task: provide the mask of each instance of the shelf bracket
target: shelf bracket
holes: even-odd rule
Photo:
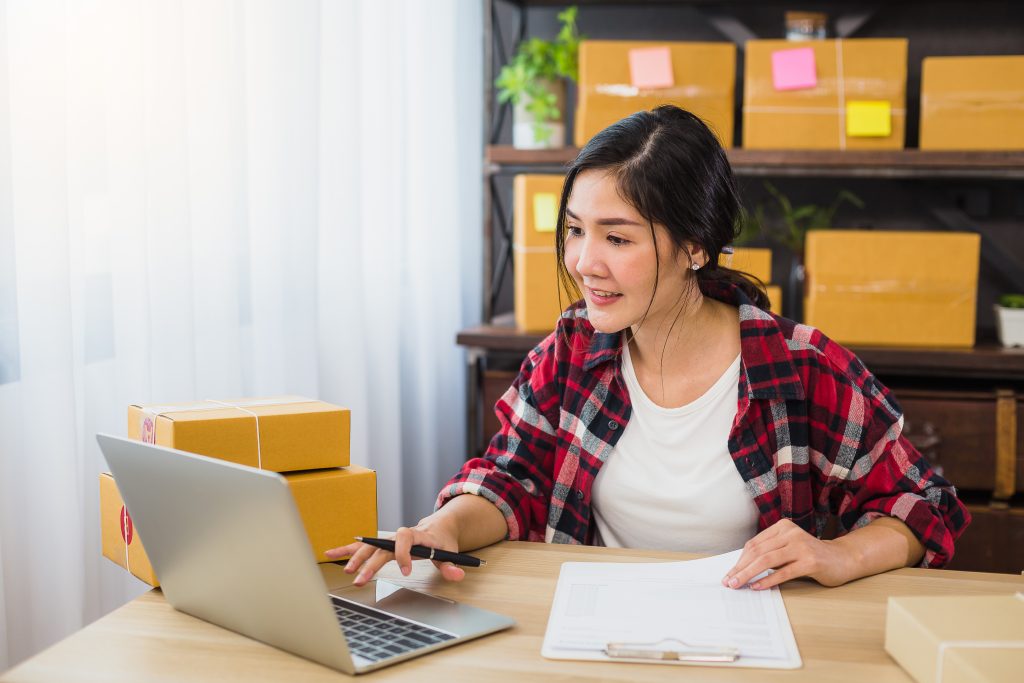
[[[931,188],[921,195],[929,212],[939,223],[944,230],[979,233],[981,237],[981,248],[980,258],[985,267],[1011,291],[1024,291],[1024,265],[1017,258],[1003,250],[978,228],[978,224],[964,212],[953,204],[951,200]]]
[[[734,16],[721,10],[709,8],[700,8],[701,12],[710,24],[722,34],[737,45],[738,49],[742,51],[747,41],[759,38],[749,27]]]
[[[492,56],[496,58],[491,61],[490,87],[493,87],[493,82],[503,66],[507,64],[518,49],[525,36],[526,30],[526,8],[513,2],[517,16],[517,25],[511,51],[506,49],[502,27],[497,8],[498,0],[490,0],[489,6],[490,18],[490,36],[492,51]],[[497,106],[490,130],[490,144],[497,144],[505,118],[511,109],[511,102],[506,102]]]
[[[509,226],[513,218],[507,215],[497,188],[496,177],[492,175],[489,179],[489,188],[491,197],[493,214],[496,219],[497,226],[501,242],[499,247],[497,260],[491,283],[490,296],[490,306],[489,313],[493,315],[504,279],[510,262],[512,258],[512,252],[511,248],[512,236]]]
[[[869,8],[863,8],[843,14],[837,17],[835,21],[835,33],[837,38],[850,38],[862,28],[865,24],[871,20],[877,11],[877,7],[871,7]]]

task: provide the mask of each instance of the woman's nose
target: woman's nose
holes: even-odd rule
[[[579,240],[579,251],[575,269],[582,275],[599,276],[603,274],[604,269],[599,247],[590,240],[588,236]]]

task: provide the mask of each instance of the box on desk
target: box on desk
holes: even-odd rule
[[[749,40],[745,45],[745,71],[743,117],[743,147],[750,149],[902,149],[905,141],[907,61],[908,40],[902,38],[817,40],[796,43],[784,40]]]
[[[1024,150],[1024,56],[973,56],[969,57],[925,57],[922,64],[920,142],[920,149],[938,150]]]
[[[812,230],[807,233],[805,257],[806,275],[804,321],[840,343],[883,346],[970,347],[974,344],[980,237],[977,233],[913,232],[849,230]]]
[[[376,471],[355,465],[344,468],[290,473],[284,475],[295,500],[317,562],[333,561],[324,556],[325,550],[354,542],[354,536],[374,537],[377,533]]]
[[[1024,669],[1024,593],[996,596],[957,596],[889,597],[886,617],[885,650],[919,683],[990,683],[1018,680]]]
[[[128,410],[128,434],[130,438],[276,472],[345,467],[350,463],[350,410],[323,402],[306,398],[288,396],[263,399],[241,399],[229,401],[209,401],[172,405],[131,405]]]
[[[318,563],[334,561],[323,556],[326,550],[353,542],[355,536],[376,536],[377,530],[376,471],[355,465],[344,468],[316,470],[283,474],[293,496],[316,559]],[[159,582],[112,476],[104,472],[100,477],[101,538],[103,555],[151,586],[159,586]]]
[[[135,530],[133,522],[124,505],[123,501],[112,476],[108,473],[101,473],[99,477],[100,497],[100,518],[102,555],[126,569],[132,574],[150,586],[157,587],[159,583],[149,559]]]
[[[565,176],[522,174],[515,177],[513,183],[514,205],[513,256],[514,311],[517,329],[529,332],[549,332],[554,329],[562,309],[559,297],[555,240],[560,197]],[[571,302],[566,300],[563,305],[568,306]]]
[[[649,110],[663,104],[674,104],[694,114],[706,122],[727,149],[733,144],[736,47],[733,43],[585,40],[580,43],[578,95],[575,124],[575,144],[580,148],[605,127],[638,111]]]

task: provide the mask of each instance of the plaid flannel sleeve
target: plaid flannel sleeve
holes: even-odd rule
[[[902,520],[926,548],[921,567],[940,567],[949,562],[954,552],[954,543],[970,521],[970,514],[958,498],[954,487],[939,475],[903,434],[904,415],[894,397],[851,353],[846,371],[833,376],[834,394],[842,419],[832,423],[843,425],[836,433],[825,475],[836,483],[840,492],[836,512],[843,530],[851,530],[863,526],[882,516],[890,516]]]
[[[509,540],[543,540],[549,502],[552,491],[559,401],[554,393],[557,384],[555,356],[556,333],[551,335],[528,355],[512,385],[494,406],[500,425],[499,431],[493,436],[483,457],[468,460],[459,471],[442,489],[435,505],[436,510],[456,496],[464,494],[480,495],[498,507],[506,519]]]

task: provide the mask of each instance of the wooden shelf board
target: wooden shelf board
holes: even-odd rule
[[[727,152],[736,175],[821,175],[887,177],[961,177],[1024,178],[1024,152],[998,151],[930,151],[915,149],[882,151],[752,150],[736,148]],[[557,170],[571,162],[579,151],[574,146],[547,150],[520,150],[507,145],[491,145],[485,149],[485,164],[490,173],[515,172],[535,167]]]
[[[957,349],[860,347],[850,347],[872,372],[885,376],[918,377],[940,377],[1013,381],[1024,381],[1024,348],[1009,349],[994,345],[984,344],[971,348]],[[512,352],[525,354],[538,344],[547,334],[519,332],[514,326],[509,315],[497,317],[496,324],[475,326],[459,332],[456,341],[457,345],[495,352]]]

